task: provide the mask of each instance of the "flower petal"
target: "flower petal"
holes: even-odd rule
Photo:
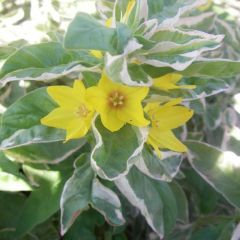
[[[89,126],[81,119],[73,119],[68,125],[66,131],[67,129],[66,137],[66,141],[70,140],[71,139],[75,139],[80,138],[86,135],[90,127],[90,124]]]
[[[118,118],[125,122],[126,122],[135,126],[142,127],[149,125],[150,121],[146,120],[144,116],[143,108],[140,102],[134,101],[130,101],[128,102],[127,102],[126,106],[125,106],[120,109],[118,109],[117,114]]]
[[[175,73],[170,73],[168,74],[167,74],[158,78],[155,78],[154,81],[153,86],[157,87],[165,91],[171,90],[174,89],[193,89],[197,86],[193,85],[176,85],[176,83],[180,81],[182,79],[182,75]]]
[[[112,132],[117,131],[124,126],[124,121],[118,118],[117,113],[118,112],[114,109],[110,109],[109,107],[109,110],[104,112],[100,113],[101,120],[105,128],[106,128]]]
[[[74,93],[78,94],[76,95],[81,95],[81,96],[85,94],[86,89],[82,81],[83,80],[75,80],[73,85],[73,89]]]
[[[160,159],[162,156],[161,151],[160,153],[159,147],[156,141],[153,140],[155,139],[153,139],[149,136],[147,140],[147,143],[151,145],[157,154]]]
[[[170,101],[164,104],[164,106],[172,106],[180,104],[182,102],[182,98],[176,98],[174,99],[173,99]]]
[[[98,87],[94,86],[94,87],[87,88],[85,96],[86,102],[89,102],[99,113],[104,112],[105,112],[107,101],[107,96],[105,92],[101,91],[102,90]]]
[[[188,121],[193,115],[193,110],[190,109],[183,106],[164,106],[157,109],[156,109],[150,117],[153,121],[157,121],[158,125],[158,129],[163,130],[168,130],[176,128],[182,125]]]
[[[56,108],[46,116],[45,117],[41,119],[41,124],[48,126],[57,128],[66,129],[66,127],[76,116],[74,113],[73,109],[60,108]]]
[[[126,94],[128,99],[131,100],[142,101],[147,95],[149,91],[149,88],[147,87],[130,87],[122,85],[120,89],[121,91],[122,89],[122,92]]]
[[[74,92],[72,88],[65,86],[50,86],[52,87],[48,87],[47,90],[48,93],[54,100],[58,105],[63,107],[76,106],[79,104],[79,100],[81,100],[80,96],[81,92],[78,97]]]
[[[187,147],[181,142],[176,138],[172,131],[160,131],[159,129],[155,128],[151,128],[149,134],[150,141],[154,141],[155,145],[158,145],[158,147],[165,148],[178,152],[185,152],[187,151]]]
[[[108,78],[108,76],[103,72],[100,80],[99,81],[98,86],[103,92],[110,93],[108,92],[119,90],[119,88],[120,88],[122,84],[114,82]]]

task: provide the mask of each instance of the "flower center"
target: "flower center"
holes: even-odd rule
[[[152,121],[152,127],[160,127],[160,122],[155,120],[156,121]]]
[[[151,115],[151,119],[152,127],[159,127],[161,125],[159,119],[158,120],[156,116],[153,112]]]
[[[117,91],[114,91],[110,93],[108,97],[108,101],[110,106],[114,108],[124,107],[123,106],[126,100],[126,98],[121,92]]]
[[[86,117],[87,117],[90,112],[84,104],[82,104],[77,108],[76,112],[77,116],[85,118]]]

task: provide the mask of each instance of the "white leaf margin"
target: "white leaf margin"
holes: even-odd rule
[[[143,215],[150,226],[158,235],[160,238],[161,239],[164,237],[163,232],[164,234],[164,230],[162,227],[161,231],[162,233],[161,235],[160,231],[155,228],[151,215],[148,210],[146,205],[145,204],[144,199],[141,199],[136,195],[128,181],[128,179],[124,176],[122,176],[122,177],[114,181],[115,184],[120,191],[128,200],[131,204],[139,209],[142,215]]]
[[[194,166],[193,161],[194,157],[190,150],[187,152],[188,160],[189,162],[192,167],[203,179],[219,193],[230,203],[237,208],[238,208],[238,206],[230,200],[228,196],[226,196],[226,194],[219,190],[211,180],[209,180],[207,176],[206,176]],[[222,151],[216,147],[213,146],[207,143],[198,141],[191,140],[189,140],[185,142],[187,143],[191,143],[202,144],[215,150],[223,153],[223,151]]]
[[[93,67],[86,67],[76,62],[71,62],[73,63],[70,63],[53,67],[52,66],[52,71],[47,71],[46,69],[46,72],[40,74],[39,76],[33,77],[32,77],[30,73],[29,76],[22,77],[18,77],[17,74],[20,72],[25,71],[29,71],[40,70],[42,69],[40,68],[30,68],[20,69],[13,72],[7,74],[1,79],[0,80],[0,88],[4,87],[7,83],[14,81],[25,81],[23,80],[32,81],[42,81],[44,82],[56,79],[60,77],[68,75],[75,72],[81,72],[85,71],[96,72],[100,72],[99,66],[97,65]],[[65,67],[62,72],[58,73],[54,73],[54,68],[61,67],[61,66]]]
[[[159,159],[159,161],[163,161],[170,157],[175,157],[173,156],[180,157],[181,157],[181,159],[178,166],[174,172],[171,172],[170,177],[166,176],[167,175],[156,176],[155,174],[153,175],[150,170],[147,166],[144,159],[142,155],[140,156],[139,156],[138,160],[135,164],[136,167],[143,173],[153,179],[162,181],[171,182],[174,177],[176,176],[180,169],[181,164],[183,160],[183,154],[178,153],[169,151],[163,151],[161,152],[162,156],[162,159]]]
[[[177,12],[175,16],[174,17],[165,19],[162,23],[159,24],[160,29],[161,28],[163,27],[167,28],[170,28],[176,25],[178,22],[181,16],[186,13],[198,7],[207,3],[207,0],[188,0],[187,2],[186,0],[185,6],[180,7]]]
[[[91,160],[91,165],[94,171],[102,178],[108,180],[113,181],[123,176],[127,175],[130,169],[137,160],[138,160],[139,154],[141,154],[142,150],[147,139],[149,129],[147,127],[145,128],[139,128],[139,131],[136,131],[137,136],[138,138],[139,146],[132,154],[127,160],[127,165],[125,171],[124,171],[117,176],[112,178],[109,177],[102,168],[97,165],[97,163],[94,158],[94,155],[97,149],[101,148],[103,146],[103,142],[102,138],[95,125],[95,122],[98,115],[96,115],[92,123],[92,130],[94,134],[96,140],[96,144],[91,153],[90,162]]]

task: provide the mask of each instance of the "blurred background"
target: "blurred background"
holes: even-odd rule
[[[53,31],[57,31],[61,32],[65,29],[69,22],[75,15],[79,11],[90,13],[95,13],[95,1],[83,0],[0,0],[0,44],[4,44],[22,39],[30,43],[37,43],[42,41],[48,39],[48,34]]]

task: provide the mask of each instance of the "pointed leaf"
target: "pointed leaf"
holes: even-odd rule
[[[66,159],[72,155],[82,147],[86,142],[86,138],[82,138],[77,140],[73,140],[66,142],[60,141],[56,142],[40,143],[23,146],[11,148],[4,151],[5,154],[16,161],[21,162],[27,163],[27,162],[56,164]]]
[[[146,133],[140,133],[138,129],[134,128],[130,125],[126,125],[116,132],[111,132],[104,127],[101,122],[99,118],[97,118],[93,126],[93,130],[96,140],[96,144],[92,152],[91,157],[91,162],[92,166],[99,176],[106,179],[115,179],[121,175],[127,174],[127,173],[132,165],[136,160],[136,156],[142,151],[146,136]]]
[[[192,141],[187,141],[186,144],[190,150],[189,159],[188,157],[190,163],[197,173],[217,191],[221,194],[233,205],[239,208],[240,206],[240,194],[239,190],[240,184],[240,177],[239,173],[240,163],[240,157],[231,152],[223,152],[214,147],[204,143]],[[207,152],[207,157],[205,156]]]
[[[115,51],[113,47],[113,42],[115,34],[114,29],[106,27],[98,22],[95,18],[85,13],[78,13],[70,24],[67,30],[65,37],[64,44],[67,49],[91,49],[108,51],[110,52]]]
[[[6,149],[24,145],[27,145],[35,143],[50,142],[64,140],[65,134],[63,130],[46,127],[40,124],[40,119],[48,114],[52,110],[56,107],[56,105],[46,92],[46,88],[41,88],[31,92],[22,98],[17,101],[6,110],[2,117],[0,133],[0,149]]]
[[[157,234],[162,238],[163,236],[171,231],[175,224],[177,216],[177,207],[175,198],[168,184],[164,182],[160,181],[154,180],[141,173],[136,167],[132,167],[128,175],[119,178],[114,182],[118,188],[122,193],[129,201],[133,206],[137,207],[145,218],[148,223]]]
[[[181,73],[182,74],[186,76],[205,76],[224,77],[231,77],[240,74],[240,61],[236,61],[225,59],[210,59],[202,58],[195,62]]]
[[[142,154],[138,159],[138,161],[134,164],[136,165],[138,169],[148,176],[154,179],[164,181],[170,182],[178,172],[182,161],[182,156],[179,154],[173,154],[169,152],[163,153],[162,152],[163,156],[160,160],[146,145],[142,152]]]
[[[20,49],[10,56],[5,62],[0,72],[0,86],[12,81],[27,80],[47,81],[76,72],[88,70],[91,71],[91,67],[87,67],[80,64],[84,59],[84,63],[92,63],[91,57],[85,58],[86,53],[81,52],[71,52],[64,49],[60,43],[54,42],[49,42],[47,43],[42,43],[33,45],[25,46]]]
[[[89,154],[84,154],[79,157],[75,163],[75,170],[73,175],[65,184],[61,199],[61,231],[64,235],[66,232],[80,214],[89,207],[89,204],[103,215],[110,224],[117,225],[122,225],[125,221],[122,215],[121,209],[121,205],[120,201],[118,197],[112,190],[108,188],[103,185],[96,179],[95,174],[90,165],[89,160]]]

